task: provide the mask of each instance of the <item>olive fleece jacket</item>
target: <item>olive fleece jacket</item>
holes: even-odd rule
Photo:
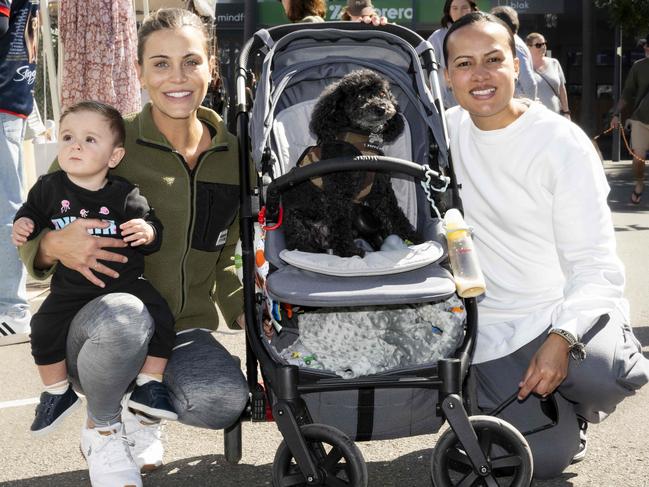
[[[234,320],[243,312],[243,296],[241,284],[236,275],[233,258],[235,246],[239,237],[238,213],[239,205],[239,192],[238,145],[236,137],[229,133],[220,117],[214,111],[199,107],[198,118],[210,127],[213,143],[200,157],[194,170],[190,171],[182,156],[175,151],[153,123],[151,105],[147,104],[140,113],[126,117],[126,156],[112,173],[125,178],[138,186],[164,225],[165,237],[160,251],[145,257],[145,275],[166,300],[176,320],[176,331],[192,328],[216,329],[219,323],[217,304],[227,325],[232,328],[238,328]],[[42,234],[20,248],[21,257],[31,275],[40,280],[48,277],[55,267],[45,270],[34,269],[34,263]],[[56,161],[50,171],[60,168]]]

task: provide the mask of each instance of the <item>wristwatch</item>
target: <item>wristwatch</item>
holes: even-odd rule
[[[560,336],[569,343],[569,354],[575,361],[580,362],[586,358],[586,354],[585,345],[577,340],[577,338],[571,333],[565,330],[557,328],[551,328],[547,334],[555,334]]]
[[[569,110],[560,110],[559,114],[560,113],[562,115],[570,115],[571,113],[571,111]]]

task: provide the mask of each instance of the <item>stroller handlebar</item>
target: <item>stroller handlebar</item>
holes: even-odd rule
[[[428,166],[423,166],[413,162],[393,157],[379,156],[357,156],[355,157],[340,157],[320,160],[317,164],[310,164],[305,166],[292,168],[289,172],[273,180],[268,187],[266,203],[267,210],[266,214],[268,221],[273,221],[279,214],[280,201],[282,193],[298,184],[330,173],[356,171],[387,172],[395,172],[408,175],[420,181],[425,181],[430,174],[431,170]]]

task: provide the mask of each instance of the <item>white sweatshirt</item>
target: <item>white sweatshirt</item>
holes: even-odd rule
[[[536,338],[549,326],[565,329],[580,339],[601,315],[618,308],[628,317],[628,304],[623,297],[625,276],[622,264],[616,254],[616,245],[611,216],[606,200],[609,189],[600,161],[590,141],[578,126],[537,103],[532,103],[527,111],[505,129],[482,131],[476,127],[465,110],[459,106],[447,111],[451,153],[467,222],[473,228],[476,249],[487,283],[487,293],[479,305],[478,337],[474,362],[480,363],[508,355]]]

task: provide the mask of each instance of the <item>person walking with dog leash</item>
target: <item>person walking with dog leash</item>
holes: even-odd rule
[[[634,186],[630,199],[634,205],[640,204],[644,188],[644,180],[645,158],[649,148],[649,34],[644,40],[645,58],[635,62],[629,72],[621,97],[613,111],[613,115],[610,124],[611,128],[617,128],[620,124],[621,111],[628,107],[632,107],[629,118],[631,129],[631,143],[633,160],[632,164],[634,179]]]

